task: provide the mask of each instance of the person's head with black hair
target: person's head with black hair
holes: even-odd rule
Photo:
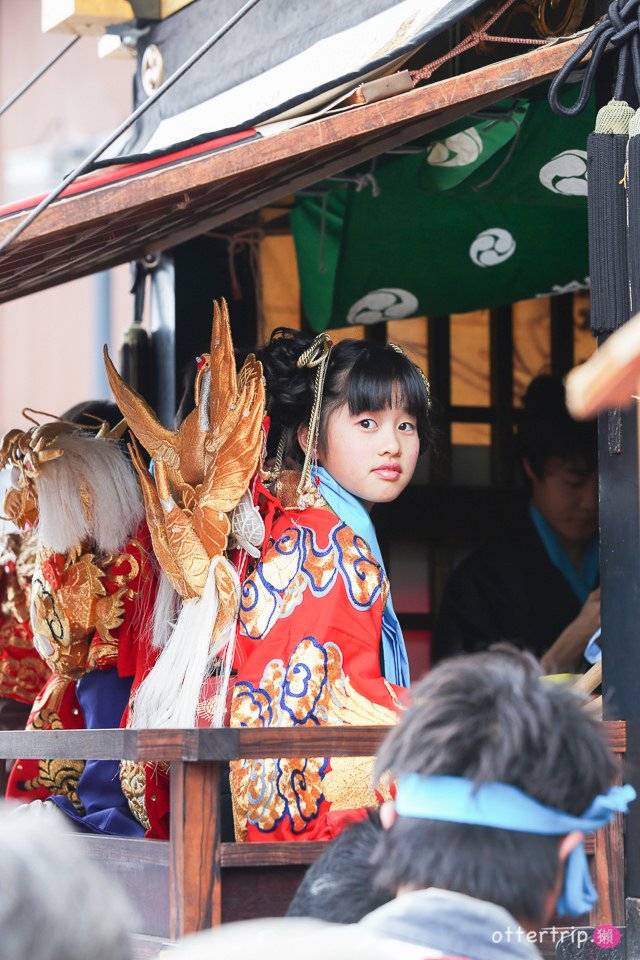
[[[113,401],[99,400],[88,400],[79,402],[62,413],[60,419],[67,422],[77,423],[78,427],[90,433],[94,433],[100,428],[102,423],[107,423],[111,431],[122,422],[123,416],[118,406]],[[127,428],[117,441],[120,450],[130,460],[129,450],[128,446],[131,441],[131,436]],[[142,461],[148,464],[149,460],[148,454],[144,447],[139,447],[139,453]]]
[[[412,690],[412,704],[379,748],[375,778],[390,772],[398,779],[396,802],[385,804],[380,813],[385,828],[373,854],[377,883],[397,893],[433,887],[464,894],[503,907],[524,926],[531,929],[548,921],[555,910],[567,857],[581,841],[582,833],[570,826],[553,836],[468,822],[446,822],[447,813],[455,820],[452,804],[441,818],[430,808],[431,820],[414,815],[400,815],[403,779],[438,788],[439,778],[455,778],[454,787],[471,780],[474,790],[490,784],[509,785],[540,804],[580,819],[596,796],[607,792],[616,775],[616,765],[602,734],[602,727],[585,712],[582,700],[565,686],[541,681],[539,666],[531,656],[502,645],[489,652],[443,662]],[[530,826],[526,815],[521,822]]]
[[[564,388],[560,380],[550,375],[542,375],[532,380],[524,397],[517,433],[518,448],[525,474],[530,485],[532,502],[566,546],[580,545],[589,541],[597,531],[598,521],[597,454],[597,426],[595,422],[578,422],[572,419],[566,408]]]
[[[327,360],[317,441],[317,461],[346,489],[363,500],[373,503],[394,500],[409,482],[419,453],[427,448],[432,438],[428,386],[418,367],[400,350],[374,342],[346,339],[332,346]],[[272,456],[284,436],[284,457],[293,463],[303,464],[315,396],[316,366],[299,366],[299,360],[314,342],[314,337],[284,328],[278,328],[257,355],[263,364],[267,388],[267,408],[271,421],[269,452]]]
[[[97,430],[104,421],[112,429],[122,421],[122,414],[115,402],[103,400],[88,400],[79,402],[69,408],[61,415],[61,419],[78,424],[81,427],[91,430]]]
[[[287,917],[313,917],[335,923],[354,923],[392,898],[393,894],[372,883],[374,869],[370,858],[382,828],[378,811],[370,810],[366,818],[355,823],[346,829],[328,845],[326,850],[316,862],[309,867],[288,908]]]

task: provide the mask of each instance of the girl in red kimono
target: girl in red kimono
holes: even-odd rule
[[[243,583],[236,657],[237,673],[231,707],[231,726],[292,726],[304,724],[394,724],[402,691],[410,682],[403,636],[393,609],[382,558],[369,512],[375,504],[393,501],[411,481],[419,453],[425,449],[430,437],[428,384],[420,370],[396,347],[346,339],[333,347],[326,335],[311,339],[281,328],[262,353],[271,422],[270,437],[280,438],[271,492],[264,495],[267,532],[259,562]],[[372,762],[367,758],[318,758],[238,761],[232,764],[231,781],[237,839],[256,841],[329,839],[381,798],[371,788]],[[297,465],[297,470],[279,470],[282,461]]]

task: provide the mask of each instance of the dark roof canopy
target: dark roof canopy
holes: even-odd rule
[[[96,186],[93,179],[91,188],[55,202],[0,257],[0,303],[168,248],[237,218],[330,176],[552,77],[583,41],[581,37],[561,43],[552,43],[519,56],[381,101],[331,115],[270,137],[249,139],[224,149],[132,175],[126,166],[121,167],[122,179]],[[24,213],[13,213],[0,220],[0,240],[20,222]]]
[[[484,0],[289,0],[261,0],[137,121],[134,126],[111,151],[111,156],[132,156],[155,148],[165,149],[204,134],[210,136],[259,124],[291,110],[309,113],[308,104],[332,101],[340,89],[353,87],[365,77],[387,73],[430,40],[473,12]],[[210,34],[221,28],[242,6],[241,0],[196,0],[165,21],[139,23],[145,32],[137,44],[138,62],[134,85],[135,106],[147,100],[143,79],[146,52],[152,44],[161,56],[165,78],[174,72]]]

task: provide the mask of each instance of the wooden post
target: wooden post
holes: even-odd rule
[[[589,919],[594,925],[609,924],[623,927],[625,923],[624,842],[624,816],[617,813],[613,821],[595,833],[595,848],[594,852],[596,877],[598,877],[598,900]],[[621,756],[617,755],[616,760],[618,764],[619,772],[616,782],[623,783],[623,765]]]
[[[637,694],[636,678],[640,669],[640,645],[638,641],[638,624],[640,620],[640,514],[639,509],[637,411],[635,405],[627,410],[609,410],[600,415],[599,434],[600,506],[601,552],[600,572],[602,600],[604,720],[627,720],[629,749],[626,780],[640,790],[640,768],[632,761],[637,750],[631,731],[640,729],[640,699]],[[626,894],[632,897],[640,897],[640,810],[633,803],[625,820],[625,840]]]
[[[510,488],[513,482],[513,317],[511,305],[490,310],[490,347],[491,369],[490,375],[491,395],[491,405],[493,414],[491,451],[492,459],[492,484],[500,488]]]
[[[432,483],[447,486],[451,483],[451,365],[450,316],[429,316],[428,321],[428,363],[431,391],[442,417],[439,455],[432,466]]]
[[[573,294],[569,293],[550,298],[551,340],[551,371],[554,376],[564,378],[574,364],[574,333]]]
[[[175,939],[221,923],[221,868],[220,797],[221,763],[200,761],[196,762],[172,762],[171,767],[171,833],[169,867],[170,873],[171,937]]]

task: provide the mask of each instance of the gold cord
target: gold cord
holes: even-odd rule
[[[46,418],[46,424],[54,422],[64,426],[71,426],[78,430],[82,430],[89,431],[94,430],[99,431],[106,424],[109,426],[107,421],[96,415],[82,411],[82,415],[96,421],[96,425],[82,424],[72,421],[67,420],[60,416],[54,414],[28,407],[24,407],[21,412],[22,416],[37,427],[45,425],[30,415],[35,414]],[[114,430],[121,425],[123,421],[120,422]],[[126,420],[125,425],[126,430]]]
[[[42,424],[32,416],[29,414],[34,414],[45,417],[50,421],[61,421],[61,418],[57,415],[27,407],[24,407],[21,412],[22,416],[27,420],[36,426],[40,426]]]
[[[320,423],[323,391],[328,361],[333,342],[327,334],[321,333],[314,340],[308,349],[303,352],[297,361],[297,368],[305,367],[317,370],[314,385],[314,397],[309,424],[304,464],[300,481],[296,492],[301,496],[314,489],[311,477],[311,469],[316,457]]]
[[[274,462],[269,474],[269,481],[273,482],[277,485],[282,469],[287,438],[287,434],[286,430],[283,430],[280,437]]]
[[[427,402],[427,410],[429,410],[431,406],[431,402],[430,383],[422,369],[416,364],[410,361],[419,373],[425,387]],[[387,347],[397,353],[409,359],[401,346],[393,342],[388,341]]]

